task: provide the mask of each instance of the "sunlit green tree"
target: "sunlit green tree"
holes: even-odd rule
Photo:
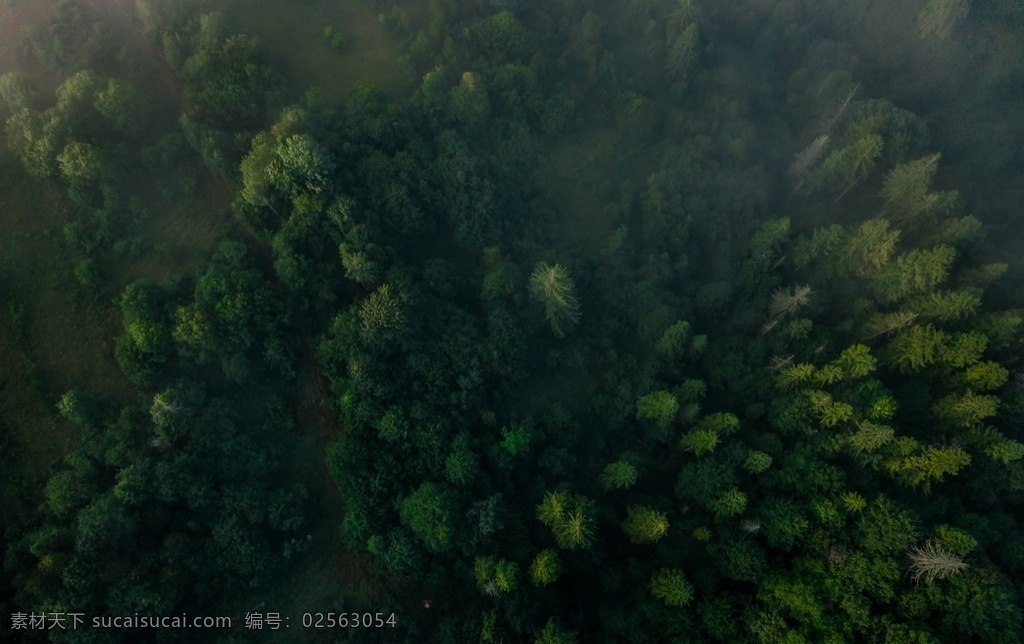
[[[538,586],[546,586],[554,582],[559,576],[561,572],[561,566],[559,557],[557,551],[553,549],[546,549],[537,553],[537,554],[530,566],[529,571],[532,582]]]
[[[667,606],[675,608],[685,607],[693,600],[694,594],[693,588],[686,579],[682,571],[677,569],[662,568],[650,578],[649,591],[654,598],[659,600]]]
[[[566,492],[548,492],[537,509],[537,517],[544,524],[550,527],[557,543],[560,548],[572,550],[589,548],[593,543],[596,529],[593,502],[581,495],[572,495]]]
[[[656,542],[667,534],[669,527],[668,519],[666,514],[648,507],[629,506],[626,520],[622,523],[622,528],[632,543],[643,544]]]
[[[621,460],[616,462],[608,464],[604,469],[600,477],[600,481],[603,488],[607,490],[618,489],[627,489],[633,486],[637,479],[637,469],[633,464],[626,461]]]

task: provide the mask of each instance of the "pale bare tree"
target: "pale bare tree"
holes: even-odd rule
[[[868,325],[869,334],[866,339],[870,340],[880,336],[890,334],[901,328],[908,326],[918,317],[918,314],[908,311],[903,311],[882,315],[872,320]]]
[[[779,319],[767,319],[761,328],[759,335],[763,336],[771,332],[779,324]]]
[[[801,308],[807,305],[813,292],[809,286],[804,285],[778,289],[771,296],[769,311],[770,317],[773,319],[783,318],[796,312]]]
[[[760,522],[756,520],[752,520],[746,519],[741,522],[740,526],[742,530],[748,534],[755,534],[760,530],[761,526]]]
[[[923,578],[926,583],[930,583],[937,579],[944,579],[959,573],[969,566],[956,555],[945,550],[934,541],[928,540],[923,545],[911,547],[908,553],[911,563],[909,570],[914,581],[919,583]]]
[[[946,40],[957,23],[966,18],[970,9],[970,4],[968,0],[931,0],[918,14],[918,25],[919,37],[923,39],[931,35],[935,36],[941,40]]]
[[[787,356],[783,356],[777,355],[772,357],[771,361],[770,370],[774,372],[778,371],[792,364],[795,357],[794,353]]]

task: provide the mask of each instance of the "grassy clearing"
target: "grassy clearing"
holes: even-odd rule
[[[335,103],[343,102],[351,89],[363,82],[373,82],[393,98],[397,97],[409,80],[400,65],[398,52],[382,31],[375,11],[362,2],[338,2],[330,0],[310,0],[299,5],[289,0],[267,0],[255,3],[250,0],[221,0],[212,5],[230,18],[234,27],[243,32],[258,36],[279,59],[274,61],[288,83],[289,98],[296,100],[313,85],[322,89],[325,100]],[[341,46],[334,49],[324,31],[329,26],[345,40]]]
[[[111,274],[117,276],[118,292],[127,284],[138,279],[148,279],[160,283],[176,275],[190,275],[202,272],[219,241],[233,232],[241,230],[241,226],[234,218],[230,210],[230,204],[234,198],[233,190],[223,181],[207,179],[195,195],[187,199],[173,201],[154,198],[155,207],[147,219],[139,223],[139,237],[146,251],[136,259],[118,261],[111,268]]]
[[[231,229],[232,219],[227,209],[231,196],[211,180],[192,201],[158,203],[139,231],[146,253],[133,259],[100,260],[107,282],[92,294],[77,282],[73,270],[81,258],[64,243],[63,228],[71,219],[54,186],[27,176],[16,162],[10,160],[0,165],[0,219],[5,233],[0,241],[0,379],[0,413],[12,427],[12,439],[29,480],[44,481],[50,463],[72,449],[78,430],[58,417],[53,406],[62,393],[76,386],[91,395],[105,396],[125,405],[134,403],[134,388],[125,380],[114,358],[114,340],[121,332],[121,317],[118,304],[119,294],[130,281],[143,278],[161,282],[176,274],[196,273],[202,269],[220,238]]]
[[[28,479],[37,482],[46,477],[48,464],[70,449],[76,435],[74,428],[57,417],[53,404],[61,393],[77,385],[116,398],[127,390],[112,354],[108,314],[81,297],[70,271],[70,258],[64,249],[61,232],[67,217],[55,194],[46,186],[25,176],[15,162],[0,164],[0,215],[5,233],[0,241],[0,374],[0,412],[11,427],[11,438]]]
[[[287,577],[281,580],[265,602],[267,611],[278,611],[297,620],[304,612],[352,610],[377,606],[383,592],[367,558],[353,553],[342,542],[341,528],[345,507],[334,480],[326,465],[326,452],[332,440],[343,429],[329,407],[326,381],[317,373],[311,352],[307,352],[302,361],[296,392],[295,431],[288,437],[287,468],[291,476],[305,486],[309,495],[310,517],[309,534],[311,546]]]

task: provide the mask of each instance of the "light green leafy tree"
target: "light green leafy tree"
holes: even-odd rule
[[[307,134],[297,134],[285,138],[276,149],[277,162],[270,165],[268,171],[273,181],[288,188],[290,192],[297,190],[318,194],[329,192],[332,187],[332,177],[336,166],[329,151]]]
[[[667,534],[669,526],[667,515],[652,508],[644,507],[630,506],[627,511],[627,517],[622,526],[623,531],[629,538],[632,543],[638,544],[655,543]]]
[[[987,361],[974,364],[968,367],[962,377],[964,384],[969,388],[976,391],[994,391],[1003,386],[1009,380],[1009,371],[996,362],[992,361]]]
[[[938,166],[941,155],[936,153],[911,162],[899,165],[886,176],[880,196],[885,200],[882,210],[884,214],[896,222],[902,224],[911,223],[919,217],[930,214],[943,205],[948,203],[955,197],[955,193],[936,193],[930,191],[931,183]]]
[[[454,116],[460,121],[467,124],[477,124],[485,121],[489,111],[489,100],[486,85],[481,74],[475,72],[467,71],[462,75],[461,82],[451,90],[451,110]]]
[[[179,352],[182,356],[193,360],[199,364],[207,364],[218,354],[217,336],[212,318],[199,306],[192,304],[187,306],[178,307],[175,314],[175,326],[173,332],[173,336]]]
[[[839,357],[834,360],[832,364],[840,369],[844,379],[858,379],[863,378],[872,373],[877,367],[877,360],[871,355],[869,347],[861,344],[854,344],[844,350]]]
[[[894,253],[900,236],[900,231],[891,229],[889,222],[883,219],[872,219],[864,222],[853,231],[849,232],[833,254],[829,267],[834,273],[845,276],[850,275],[865,278],[876,276],[887,265]]]
[[[928,491],[932,482],[942,481],[946,476],[956,475],[960,470],[971,463],[971,455],[962,448],[955,448],[926,446],[917,453],[900,458],[888,460],[885,464],[891,474],[913,486],[918,487]]]
[[[964,368],[978,363],[981,359],[989,344],[989,339],[985,334],[974,331],[969,331],[955,334],[951,339],[947,335],[946,342],[940,349],[940,358],[942,362],[956,368]]]
[[[534,644],[576,644],[580,641],[576,634],[565,629],[555,622],[554,618],[549,618],[543,629],[537,633]]]
[[[886,351],[889,357],[889,362],[905,373],[921,370],[938,362],[942,357],[949,339],[948,335],[930,325],[914,326],[899,332],[887,346]]]
[[[102,151],[92,145],[76,141],[71,141],[57,158],[61,172],[67,181],[78,182],[97,182],[107,175],[107,164]]]
[[[864,420],[857,423],[857,429],[846,438],[846,444],[854,453],[863,454],[876,452],[893,440],[896,431],[890,426]]]
[[[876,296],[880,301],[888,303],[899,301],[911,296],[928,293],[945,280],[956,255],[955,250],[949,246],[940,245],[932,249],[917,249],[899,257],[887,266],[872,282]]]
[[[751,450],[743,463],[743,469],[753,474],[759,474],[765,472],[771,467],[773,460],[771,456],[761,451]]]
[[[514,562],[508,560],[502,559],[495,564],[494,571],[494,582],[500,592],[510,592],[515,589],[518,584],[519,572],[518,565]]]
[[[110,78],[105,86],[95,94],[94,106],[98,113],[115,129],[125,134],[136,135],[142,132],[146,126],[146,116],[147,106],[145,98],[131,83],[117,78]]]
[[[550,528],[559,547],[567,550],[586,549],[593,545],[596,529],[596,520],[592,501],[581,495],[572,495],[564,491],[548,492],[537,508],[538,519]]]
[[[684,434],[680,441],[680,445],[684,450],[693,452],[698,458],[706,454],[712,453],[716,449],[720,442],[718,434],[712,430],[702,429],[695,429]]]
[[[672,361],[677,361],[685,357],[694,357],[700,354],[702,345],[706,342],[706,336],[693,336],[690,323],[684,320],[679,320],[665,330],[655,346],[656,351]]]
[[[942,323],[954,322],[971,318],[977,314],[981,306],[981,300],[979,296],[980,289],[962,289],[958,290],[936,291],[919,296],[910,300],[907,304],[908,308],[924,321],[932,321]]]
[[[840,247],[845,237],[845,232],[840,224],[833,224],[827,227],[815,229],[810,237],[802,235],[798,238],[793,251],[793,260],[796,268],[803,268],[820,259],[827,259]]]
[[[604,469],[600,477],[601,486],[606,490],[621,489],[627,489],[633,486],[637,479],[637,469],[633,464],[626,461],[621,460],[616,462],[608,464]]]
[[[640,397],[637,402],[637,416],[639,420],[651,422],[660,430],[664,431],[671,425],[679,410],[679,403],[675,395],[667,391],[657,391]]]
[[[449,548],[452,543],[453,532],[455,528],[453,524],[456,515],[454,500],[451,493],[444,485],[428,482],[423,484],[400,504],[400,514],[402,521],[424,544],[431,551],[440,552]]]
[[[19,158],[30,175],[44,177],[53,175],[57,169],[56,158],[62,149],[61,145],[64,138],[61,126],[54,120],[41,119],[27,108],[23,108],[7,120],[5,130],[7,137],[7,143],[14,155]]]
[[[529,571],[530,576],[533,583],[538,586],[546,586],[552,583],[557,579],[561,572],[561,564],[557,551],[553,549],[544,549],[537,554],[530,566]]]
[[[237,196],[243,201],[251,205],[259,207],[268,207],[276,213],[272,203],[272,199],[274,195],[275,182],[270,167],[276,160],[276,139],[270,134],[262,131],[253,139],[250,153],[241,161],[240,168],[242,183]]]
[[[486,556],[476,556],[474,560],[473,570],[474,578],[478,586],[483,586],[493,580],[495,570],[496,562],[494,557]]]
[[[381,417],[377,423],[377,427],[379,435],[384,441],[391,442],[397,442],[405,440],[409,430],[407,421],[400,406],[395,405],[389,408]]]
[[[92,423],[93,414],[89,402],[82,394],[80,390],[76,388],[68,391],[63,394],[56,407],[61,416],[67,420],[81,427],[89,427]]]
[[[985,419],[995,416],[998,411],[1000,402],[998,396],[978,394],[970,391],[959,394],[952,394],[941,399],[933,406],[933,411],[940,422],[945,426],[965,429],[981,427]]]
[[[1019,461],[1024,460],[1024,444],[1014,440],[1002,438],[987,446],[984,451],[986,455],[994,461],[1001,464],[1006,465]]]
[[[652,596],[669,607],[678,608],[684,607],[692,601],[694,594],[693,588],[686,579],[681,569],[663,568],[652,576],[649,583],[649,590]]]
[[[935,531],[937,544],[953,554],[964,557],[968,556],[978,546],[978,541],[972,535],[965,531],[948,525],[939,525]]]
[[[445,461],[445,474],[448,481],[457,485],[465,485],[471,482],[478,472],[479,464],[479,458],[471,449],[469,436],[465,433],[460,433],[452,443],[452,450]]]
[[[918,531],[909,515],[887,498],[880,496],[864,510],[858,522],[858,528],[861,545],[868,550],[881,554],[891,554],[905,550],[917,539]]]
[[[359,316],[363,330],[369,337],[390,337],[404,328],[406,321],[406,306],[403,298],[395,287],[389,284],[382,284],[362,302],[359,308]]]
[[[712,500],[708,505],[708,509],[712,512],[719,518],[726,518],[736,516],[743,513],[746,509],[748,500],[746,494],[737,489],[733,489],[726,492],[717,498]]]

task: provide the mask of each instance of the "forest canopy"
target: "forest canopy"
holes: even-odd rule
[[[1024,631],[1024,242],[1019,198],[1024,192],[1024,96],[1024,12],[1018,3],[923,0],[908,3],[660,0],[613,2],[309,0],[302,12],[282,0],[58,1],[32,4],[8,0],[0,24],[21,35],[0,45],[0,117],[4,121],[0,216],[11,232],[0,244],[0,435],[4,552],[0,606],[6,614],[231,615],[235,625],[209,638],[241,642],[273,614],[316,641],[502,642],[1017,642]],[[177,632],[85,630],[28,633],[57,641],[177,641]],[[392,616],[375,629],[312,630],[304,614]],[[26,637],[13,617],[0,633]]]

